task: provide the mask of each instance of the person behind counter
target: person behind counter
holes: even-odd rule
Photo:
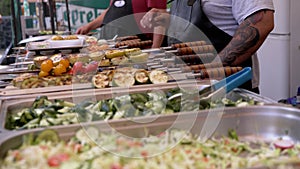
[[[144,40],[147,39],[153,39],[153,48],[160,47],[163,41],[165,30],[163,26],[158,26],[148,29],[149,28],[144,28],[140,25],[140,21],[144,14],[150,10],[150,9],[154,8],[162,10],[166,10],[166,0],[111,0],[110,5],[104,12],[91,22],[77,29],[76,34],[86,34],[95,29],[102,27],[101,32],[101,38],[107,39],[111,39],[116,35],[121,36],[125,36],[129,35],[138,34],[140,38]],[[154,34],[151,32],[155,32]]]
[[[195,36],[195,31],[191,25],[195,25],[198,31],[201,30],[207,37],[214,46],[224,66],[233,66],[252,67],[253,75],[252,81],[247,82],[241,87],[258,93],[259,77],[258,60],[256,52],[274,27],[274,9],[272,0],[204,0],[171,0],[172,4],[171,3],[170,16],[167,12],[156,9],[152,9],[142,18],[141,23],[142,26],[151,28],[151,27],[159,25],[168,27],[169,29],[168,35],[173,34],[169,38],[168,44],[176,43],[176,40],[185,41],[192,41],[199,40],[201,35]],[[179,24],[180,19],[178,17],[182,18],[189,22]]]

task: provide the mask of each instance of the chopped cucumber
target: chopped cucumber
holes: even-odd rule
[[[58,143],[60,140],[58,135],[57,132],[51,129],[46,129],[43,131],[36,137],[35,142],[38,143],[39,143],[43,141],[48,141],[54,143]]]

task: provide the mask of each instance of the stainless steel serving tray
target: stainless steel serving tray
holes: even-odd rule
[[[234,89],[232,92],[231,92],[227,94],[227,97],[233,100],[237,100],[241,98],[251,98],[255,100],[256,101],[258,101],[263,103],[272,104],[278,104],[278,102],[272,99],[258,94],[245,89],[239,88]]]
[[[41,93],[33,94],[29,96],[25,100],[24,96],[20,96],[21,99],[17,99],[9,98],[2,100],[0,116],[0,131],[9,131],[5,127],[6,122],[8,113],[15,113],[22,109],[26,107],[30,107],[37,96],[41,96],[43,95],[48,96],[49,100],[60,99],[64,99],[62,100],[78,103],[84,100],[91,100],[93,101],[107,99],[111,98],[117,95],[122,95],[130,93],[137,93],[141,92],[145,93],[157,90],[167,90],[179,87],[183,88],[187,87],[191,87],[201,89],[209,85],[209,81],[203,81],[202,83],[198,83],[197,86],[189,83],[175,83],[151,85],[138,86],[134,86],[128,89],[126,88],[116,88],[98,89],[80,90],[68,91],[64,92],[46,93]],[[244,99],[251,98],[257,101],[261,102],[265,104],[277,104],[270,99],[264,98],[254,93],[241,89],[236,89],[225,96],[228,98],[235,101],[242,98]]]
[[[196,84],[191,82],[192,83],[184,82],[176,83],[160,84],[138,85],[128,88],[119,88],[121,87],[98,89],[88,89],[84,90],[80,88],[77,89],[76,86],[73,91],[55,92],[51,93],[47,92],[43,93],[44,92],[28,95],[20,95],[19,97],[15,96],[8,97],[4,97],[0,99],[1,103],[0,117],[0,131],[6,131],[5,126],[6,121],[8,113],[15,113],[24,108],[30,107],[37,96],[47,96],[49,100],[60,99],[74,103],[78,103],[85,100],[89,100],[93,101],[107,99],[115,97],[113,96],[118,96],[127,94],[132,93],[146,93],[158,90],[168,90],[179,87],[181,88],[190,87],[197,89],[201,89],[209,85],[209,81],[203,81]]]
[[[58,99],[62,99],[66,101],[78,103],[85,100],[91,100],[93,101],[107,99],[111,98],[117,95],[122,95],[130,93],[138,93],[142,92],[145,93],[150,92],[156,90],[167,90],[172,89],[179,86],[182,88],[186,87],[190,87],[191,85],[187,83],[182,84],[164,85],[151,85],[147,87],[143,88],[138,86],[134,88],[131,88],[125,91],[124,88],[115,88],[114,90],[110,89],[100,90],[85,90],[71,91],[64,94],[59,92],[55,94],[54,92],[50,95],[46,93],[44,94],[37,94],[27,98],[27,99],[22,98],[22,99],[11,100],[11,99],[2,100],[0,106],[1,106],[0,119],[0,131],[4,132],[8,132],[11,130],[6,129],[5,126],[7,119],[8,113],[16,113],[20,110],[26,107],[30,107],[37,96],[41,96],[43,95],[47,96],[51,100]],[[277,104],[273,100],[265,98],[261,96],[251,92],[241,89],[237,88],[225,96],[234,101],[242,98],[247,99],[251,98],[257,101],[261,102],[265,104]],[[201,89],[208,86],[207,82],[202,84],[198,84],[197,88]]]
[[[237,133],[240,137],[263,140],[268,141],[276,139],[280,137],[285,137],[296,141],[300,141],[300,134],[298,130],[300,127],[300,110],[292,107],[274,106],[257,106],[233,108],[225,108],[220,123],[216,124],[217,127],[213,135],[215,137],[227,135],[228,129],[235,129]],[[77,130],[89,124],[100,129],[99,130],[104,132],[111,131],[111,126],[115,127],[114,129],[122,133],[132,137],[142,137],[149,134],[157,134],[162,132],[169,128],[173,125],[178,116],[182,117],[180,121],[176,121],[178,130],[186,127],[186,124],[192,121],[195,116],[195,112],[187,112],[182,114],[176,114],[161,116],[156,120],[146,124],[144,123],[139,123],[128,125],[128,122],[133,123],[129,120],[122,120],[111,122],[109,127],[105,122],[101,121],[80,125],[61,126],[53,127],[53,129],[57,131],[59,135],[63,140],[67,140],[73,136]],[[10,149],[16,148],[22,144],[22,139],[23,135],[30,133],[36,134],[44,129],[34,129],[32,130],[18,131],[7,133],[0,133],[0,158],[3,158],[6,152]],[[202,128],[208,114],[212,112],[208,110],[197,112],[194,124],[190,131],[193,133],[198,135]],[[135,119],[142,119],[145,117],[139,117]]]

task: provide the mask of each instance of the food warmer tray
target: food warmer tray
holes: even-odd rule
[[[233,129],[237,132],[238,136],[245,138],[266,141],[270,141],[282,137],[291,139],[297,142],[300,140],[300,134],[298,130],[300,126],[300,110],[291,107],[273,106],[254,106],[250,107],[228,108],[224,109],[224,113],[219,124],[215,124],[218,126],[213,134],[214,137],[225,136],[227,135],[228,130]],[[144,123],[137,123],[134,125],[129,125],[127,124],[133,121],[123,120],[111,122],[117,124],[114,129],[123,134],[133,137],[139,138],[149,134],[155,135],[162,132],[166,131],[166,129],[170,129],[170,127],[178,117],[179,114],[171,114],[173,115],[163,116],[159,119],[146,124]],[[44,129],[34,129],[32,130],[18,131],[10,133],[0,133],[0,158],[3,158],[6,152],[10,149],[16,148],[22,144],[22,136],[30,133],[37,134]],[[99,130],[104,132],[111,131],[111,127],[108,127],[106,123],[102,121],[81,125],[63,126],[53,127],[53,128],[63,140],[67,140],[73,136],[77,130],[86,125],[90,125],[98,128]],[[190,131],[194,134],[199,135],[208,114],[212,112],[208,110],[196,113],[195,122]],[[191,122],[191,118],[195,117],[195,113],[187,112],[179,115],[182,117],[180,121],[176,121],[177,125],[176,129],[185,129],[187,123]],[[146,117],[140,117],[141,119]]]
[[[133,93],[145,93],[150,92],[157,89],[162,90],[167,90],[172,89],[178,87],[191,87],[191,84],[187,83],[182,84],[164,85],[151,85],[148,87],[144,87],[142,86],[138,88],[131,88],[125,91],[124,88],[115,88],[115,90],[108,89],[104,91],[105,90],[80,90],[70,91],[66,93],[58,92],[50,94],[48,93],[41,93],[30,96],[26,96],[29,98],[9,99],[3,99],[1,105],[0,103],[1,108],[0,117],[0,131],[7,132],[11,131],[4,128],[6,122],[8,113],[10,112],[14,113],[21,109],[26,107],[30,107],[37,96],[41,96],[43,95],[48,96],[48,100],[61,99],[67,101],[74,102],[75,99],[76,103],[86,100],[98,100],[109,99],[118,94],[119,96],[124,94]],[[250,99],[254,99],[256,101],[261,102],[264,104],[269,104],[271,105],[276,103],[270,99],[263,98],[261,96],[251,92],[246,92],[245,90],[237,88],[231,92],[226,95],[227,98],[231,100],[236,101],[240,99],[246,100]],[[208,86],[207,82],[206,84],[198,84],[197,88],[202,89]]]
[[[155,84],[139,85],[133,86],[129,88],[116,87],[112,88],[94,89],[84,89],[86,90],[80,88],[81,86],[74,87],[73,90],[57,92],[52,92],[51,90],[43,91],[38,91],[34,94],[19,93],[19,95],[8,96],[4,96],[0,97],[1,105],[0,103],[1,108],[0,115],[0,131],[5,130],[4,127],[6,119],[7,113],[11,111],[15,112],[21,109],[26,107],[30,107],[35,99],[40,96],[47,96],[49,100],[60,99],[71,102],[74,102],[74,99],[77,103],[86,100],[100,100],[113,98],[113,96],[120,95],[124,95],[130,93],[130,94],[135,93],[145,93],[157,90],[168,90],[179,87],[182,88],[189,87],[197,88],[200,90],[210,85],[210,81],[202,81],[198,83],[187,81],[184,82],[180,82],[178,83],[174,82],[166,84]],[[29,89],[32,93],[31,88],[26,90],[22,90],[25,92]],[[0,90],[0,96],[3,91]]]

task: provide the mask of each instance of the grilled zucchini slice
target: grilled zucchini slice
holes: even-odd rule
[[[147,53],[140,53],[142,54],[134,55],[129,56],[129,58],[132,62],[136,63],[147,62],[148,58],[149,58],[149,54]]]
[[[135,73],[134,75],[135,79],[138,84],[143,84],[148,82],[149,80],[149,75],[147,71],[143,69],[138,69]]]
[[[116,72],[114,75],[112,83],[113,83],[113,86],[126,87],[130,87],[134,85],[135,83],[135,79],[133,74],[129,73]]]
[[[108,76],[104,74],[100,73],[98,74],[93,76],[92,81],[92,85],[97,88],[104,88],[108,86],[109,86],[110,81]]]
[[[168,81],[168,77],[167,73],[161,70],[152,70],[150,73],[149,77],[151,82],[151,83],[156,84],[160,84],[169,82]]]
[[[105,53],[106,58],[109,59],[116,58],[114,57],[119,57],[125,55],[125,52],[122,50],[107,50]]]

